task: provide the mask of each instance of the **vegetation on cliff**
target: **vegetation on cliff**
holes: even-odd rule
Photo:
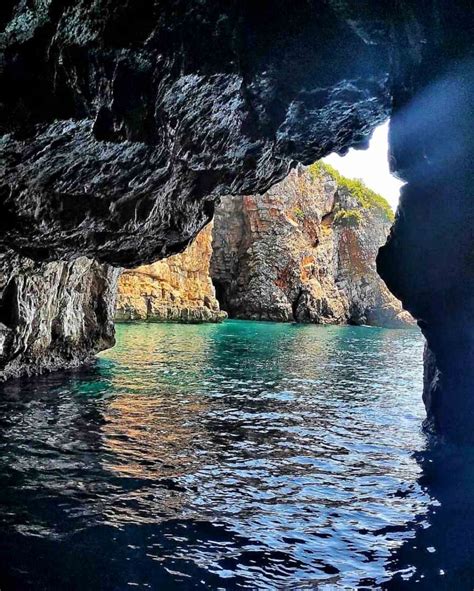
[[[394,214],[389,204],[384,197],[369,188],[359,179],[349,179],[338,172],[335,168],[328,164],[321,161],[319,161],[307,167],[313,177],[320,178],[322,173],[326,173],[330,175],[337,184],[339,188],[345,188],[355,197],[362,208],[367,209],[378,209],[390,223],[394,221]],[[348,221],[349,224],[358,223],[350,212],[341,212],[340,221]]]
[[[339,209],[334,216],[334,224],[339,225],[351,227],[355,227],[359,226],[363,219],[362,215],[359,210],[353,209]]]
[[[366,199],[364,208],[353,193],[340,186],[330,175],[318,168],[297,165],[286,178],[261,195],[231,196],[223,198],[216,212],[213,234],[213,251],[210,268],[220,305],[234,318],[261,320],[308,322],[322,324],[367,324],[396,327],[410,326],[412,322],[399,303],[388,291],[376,272],[375,259],[380,246],[385,241],[391,224],[382,209]]]

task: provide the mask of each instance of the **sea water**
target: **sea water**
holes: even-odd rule
[[[331,327],[230,320],[218,325],[134,324],[117,326],[117,345],[84,370],[7,383],[0,392],[0,502],[0,589],[92,590],[161,589],[376,589],[397,581],[423,584],[416,567],[407,568],[399,556],[424,527],[437,502],[423,483],[423,465],[417,457],[427,446],[421,427],[424,411],[421,400],[423,338],[417,329],[393,330],[369,327]]]

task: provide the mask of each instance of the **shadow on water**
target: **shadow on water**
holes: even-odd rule
[[[392,567],[396,574],[383,587],[389,591],[408,590],[414,589],[444,591],[472,591],[474,587],[474,448],[445,445],[432,441],[424,451],[416,454],[416,458],[422,470],[419,483],[430,497],[430,504],[426,514],[413,521],[410,527],[410,538],[394,553]]]
[[[0,590],[101,589],[320,589],[473,589],[474,537],[471,533],[474,474],[469,452],[436,448],[428,452],[419,428],[423,412],[419,399],[422,340],[417,333],[358,328],[323,328],[230,321],[220,326],[185,327],[166,325],[119,327],[119,345],[91,366],[80,371],[8,383],[0,388],[0,563]]]

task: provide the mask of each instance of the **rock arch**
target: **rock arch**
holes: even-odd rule
[[[443,436],[471,439],[474,408],[473,328],[472,141],[472,8],[469,1],[401,0],[389,4],[373,0],[306,0],[296,4],[287,0],[231,0],[227,2],[175,0],[98,0],[91,2],[56,0],[32,3],[9,0],[0,10],[0,23],[4,28],[0,60],[1,199],[0,240],[2,248],[42,263],[85,256],[113,265],[133,266],[181,251],[213,215],[213,203],[219,195],[262,191],[283,177],[296,161],[308,164],[328,153],[365,145],[373,128],[391,115],[392,166],[407,182],[397,220],[388,243],[379,256],[379,270],[392,290],[419,320],[428,342],[425,398],[430,422]]]

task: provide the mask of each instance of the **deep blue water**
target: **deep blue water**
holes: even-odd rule
[[[472,472],[458,452],[441,457],[429,449],[420,425],[424,415],[421,399],[423,339],[417,330],[389,330],[360,327],[325,327],[232,321],[219,325],[119,325],[118,344],[87,369],[9,383],[0,391],[0,505],[0,589],[44,590],[207,589],[317,589],[321,591],[344,589],[472,589],[473,575],[470,502]]]

